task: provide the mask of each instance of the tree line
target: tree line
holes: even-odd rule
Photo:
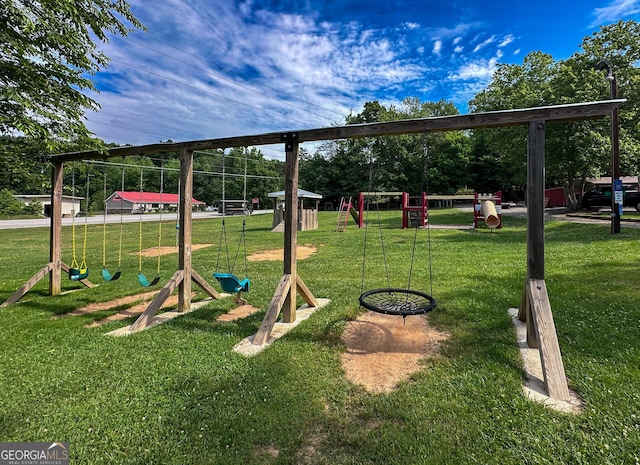
[[[354,196],[361,191],[406,191],[416,194],[425,189],[429,193],[451,194],[462,191],[494,192],[501,189],[508,200],[524,200],[526,178],[527,128],[521,127],[480,130],[327,142],[312,154],[303,153],[300,162],[300,179],[306,189],[323,193],[327,199],[335,204],[344,196]],[[582,41],[580,50],[567,59],[557,61],[550,55],[539,52],[528,53],[521,65],[508,64],[499,65],[489,85],[478,93],[469,103],[469,112],[481,112],[605,100],[610,98],[609,83],[595,65],[604,57],[611,62],[619,90],[618,97],[626,99],[619,112],[620,138],[620,170],[623,175],[637,175],[640,171],[640,127],[637,114],[640,102],[640,24],[633,21],[621,21],[602,28]],[[611,174],[610,118],[590,121],[550,124],[546,128],[546,187],[564,187],[569,206],[577,207],[587,179]],[[452,102],[423,102],[412,96],[397,105],[385,106],[376,101],[366,103],[361,113],[346,118],[346,125],[390,121],[402,119],[455,115],[460,112]]]
[[[104,148],[106,143],[94,137],[85,127],[81,117],[85,109],[97,109],[97,104],[82,92],[94,88],[90,77],[108,64],[108,57],[96,52],[96,41],[105,41],[109,33],[124,35],[144,27],[132,14],[127,3],[96,0],[72,5],[53,0],[44,8],[9,0],[6,14],[0,18],[0,156],[0,185],[5,199],[9,193],[42,194],[51,192],[51,168],[41,160],[44,154]],[[463,191],[493,192],[501,189],[508,199],[523,200],[526,180],[526,128],[516,127],[325,142],[311,153],[302,148],[300,154],[300,187],[322,194],[328,202],[337,203],[341,197],[369,190],[441,193],[448,194]],[[583,39],[578,51],[563,61],[537,50],[525,56],[521,65],[499,64],[490,83],[469,101],[470,113],[592,101],[608,99],[610,88],[596,64],[605,57],[612,66],[620,96],[628,101],[620,108],[620,167],[623,174],[634,175],[639,172],[640,127],[637,123],[640,98],[640,24],[634,21],[621,21],[605,26]],[[546,187],[564,187],[570,204],[576,207],[587,178],[610,174],[609,119],[547,125],[546,133]],[[89,195],[87,207],[91,211],[102,211],[105,195],[121,189],[123,172],[126,190],[178,192],[178,153],[169,153],[151,157],[127,157],[118,164],[68,163],[65,168],[65,194]],[[262,206],[269,205],[268,192],[282,189],[283,163],[266,159],[258,149],[235,148],[225,158],[224,197],[243,198],[246,184],[247,198],[258,198]],[[386,106],[377,101],[366,102],[360,113],[347,116],[341,124],[356,124],[459,114],[457,107],[450,101],[431,102],[408,96],[398,104]],[[194,156],[194,197],[211,205],[218,205],[223,196],[222,151],[211,151]],[[244,176],[245,160],[248,176]]]

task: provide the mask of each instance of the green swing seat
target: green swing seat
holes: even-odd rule
[[[138,280],[141,286],[145,287],[149,287],[157,285],[160,280],[160,276],[159,275],[157,276],[150,282],[145,275],[141,272],[139,272],[138,275]]]
[[[106,281],[114,281],[120,278],[122,272],[119,270],[114,274],[112,276],[110,272],[105,266],[102,270],[102,276],[105,282]]]
[[[89,274],[89,270],[88,267],[83,267],[85,268],[80,267],[82,268],[70,268],[69,271],[69,279],[72,281],[80,281],[87,278]]]
[[[214,272],[213,276],[221,285],[222,289],[226,292],[232,293],[245,292],[249,292],[250,282],[249,278],[245,278],[240,280],[234,275],[230,273],[220,273]]]

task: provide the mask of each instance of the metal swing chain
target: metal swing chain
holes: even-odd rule
[[[143,182],[143,169],[141,164],[140,169],[140,181],[139,202],[138,207],[140,216],[139,221],[139,263],[138,270],[140,274],[142,271],[142,210],[141,212],[142,206]]]
[[[219,245],[218,249],[218,253],[216,263],[216,271],[218,270],[221,254],[222,244],[224,238],[224,243],[226,252],[227,264],[227,269],[230,273],[231,270],[226,232],[225,220],[226,212],[226,196],[225,191],[226,187],[225,182],[226,175],[226,171],[225,154],[223,149],[222,156],[222,221]]]
[[[122,200],[121,198],[120,213],[120,224],[119,241],[118,264],[118,269],[120,269],[122,260],[123,226],[123,209]],[[125,185],[125,167],[123,166],[122,174],[121,179],[121,196],[124,191]]]
[[[429,295],[433,295],[433,267],[431,251],[430,226],[430,221],[427,220],[427,246],[429,269],[429,276],[430,288]],[[424,192],[428,192],[428,150],[425,146],[425,152],[424,169],[423,178],[425,185]],[[428,207],[428,200],[427,202],[427,209]]]
[[[164,204],[163,203],[163,194],[164,172],[164,161],[162,158],[161,163],[161,168],[160,191],[160,200],[158,205],[159,213],[158,243],[157,273],[158,277],[160,275],[161,267],[161,256],[162,228],[162,213]]]
[[[231,269],[231,274],[234,271],[239,253],[241,246],[244,245],[244,259],[245,277],[249,276],[248,275],[246,245],[245,226],[246,228],[246,208],[247,186],[247,162],[246,147],[245,150],[245,155],[244,176],[243,199],[245,203],[243,210],[243,216],[242,229],[240,237]]]
[[[103,231],[102,264],[103,268],[106,268],[106,227],[107,205],[106,201],[107,195],[107,174],[106,167],[103,176],[103,201],[104,205],[103,218]]]
[[[417,241],[417,236],[419,228],[419,223],[416,218],[416,226],[414,230],[413,244],[407,285],[407,290],[410,290],[412,277],[415,258],[415,252]],[[425,147],[423,157],[423,175],[421,184],[420,193],[425,192],[425,183],[427,164],[428,148],[425,142]],[[421,208],[424,208],[423,204]]]
[[[86,187],[85,210],[84,233],[83,241],[82,260],[80,267],[82,269],[87,269],[86,258],[87,239],[88,225],[88,209],[89,205],[90,183],[90,175],[89,168],[87,165],[87,183]]]
[[[72,201],[73,205],[72,214],[72,259],[71,268],[80,268],[77,262],[76,251],[76,240],[75,221],[75,217],[76,213],[75,208],[75,170],[72,165]]]
[[[368,225],[368,217],[370,208],[370,204],[372,195],[374,171],[373,168],[373,157],[369,156],[369,184],[368,188],[369,190],[367,197],[366,207],[364,240],[363,255],[363,260],[361,282],[361,295],[364,291],[364,287],[366,260],[367,233]],[[377,210],[378,227],[380,238],[386,279],[387,281],[387,287],[390,287],[390,280],[384,244],[384,239],[382,231],[380,212],[378,202],[376,202]]]

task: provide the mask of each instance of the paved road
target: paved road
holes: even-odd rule
[[[0,229],[16,229],[27,228],[50,227],[50,218],[42,218],[39,219],[0,220]],[[135,223],[140,221],[147,222],[152,222],[160,220],[160,214],[150,214],[140,215],[124,214],[122,218],[123,223]],[[87,224],[103,224],[104,219],[103,215],[95,215],[97,216],[80,217],[75,218],[75,225],[84,225],[86,220]],[[192,219],[213,218],[222,218],[221,214],[213,212],[193,212]],[[111,214],[106,216],[106,223],[119,223],[121,219],[121,214]],[[176,213],[162,213],[162,221],[173,221],[177,222],[178,218]],[[62,218],[62,226],[72,226],[73,218]],[[253,212],[254,215],[259,214],[271,214],[274,210],[259,210]]]

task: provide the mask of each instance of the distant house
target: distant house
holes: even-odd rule
[[[140,213],[156,211],[177,211],[180,200],[178,194],[131,191],[116,191],[106,199],[106,214],[119,213]],[[194,198],[191,203],[194,209],[204,208],[207,204]]]
[[[599,178],[591,178],[586,180],[585,186],[585,190],[589,190],[596,187],[605,186],[611,186],[611,176],[604,176]],[[625,187],[625,190],[628,189],[638,190],[639,186],[639,181],[638,176],[622,176],[618,179],[620,179]]]
[[[43,206],[42,214],[47,217],[51,217],[51,195],[37,195],[19,194],[14,196],[15,198],[28,205],[35,201],[40,202]],[[76,217],[80,211],[80,202],[85,198],[76,196],[62,195],[61,201],[62,217],[70,217],[75,214]]]

